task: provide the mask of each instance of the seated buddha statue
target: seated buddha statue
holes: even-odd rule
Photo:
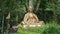
[[[39,21],[39,19],[38,18],[37,15],[33,13],[33,10],[32,7],[30,5],[28,9],[28,13],[25,14],[23,21],[21,22],[22,25],[23,26],[25,27],[25,26],[28,26],[28,25],[31,26],[32,25],[36,26],[36,25],[43,25],[44,23],[43,21]],[[24,26],[24,25],[26,25]]]

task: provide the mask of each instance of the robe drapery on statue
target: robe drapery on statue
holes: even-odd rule
[[[45,24],[44,23],[43,21],[39,21],[38,16],[37,18],[37,14],[36,16],[32,11],[32,7],[30,5],[29,7],[28,11],[29,9],[28,13],[26,13],[22,22],[21,23],[22,27],[24,27],[24,28],[28,26],[29,27],[41,26]]]
[[[29,24],[37,23],[38,21],[38,20],[37,16],[33,13],[27,13],[26,15],[25,13],[24,22],[24,23]]]
[[[29,13],[25,14],[24,20],[21,22],[24,28],[28,26],[29,27],[41,26],[45,24],[44,23],[43,21],[39,21],[38,17],[33,13]]]

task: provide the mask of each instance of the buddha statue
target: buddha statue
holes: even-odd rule
[[[38,21],[38,20],[37,16],[32,12],[32,7],[30,6],[28,10],[28,11],[27,15],[26,13],[24,19],[24,23],[30,24],[35,23],[39,22]]]
[[[43,21],[39,21],[39,20],[36,14],[33,13],[33,8],[30,6],[29,5],[28,12],[29,13],[26,13],[22,22],[21,23],[23,27],[29,26],[32,27],[44,25],[44,22]]]

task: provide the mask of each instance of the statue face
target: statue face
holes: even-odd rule
[[[31,6],[29,6],[28,11],[31,12],[33,11],[31,10],[33,10]]]

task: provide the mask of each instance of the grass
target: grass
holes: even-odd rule
[[[18,32],[17,30],[18,34],[60,34],[60,25],[53,23],[48,23],[50,24],[46,24],[45,26],[40,27],[28,28],[29,29],[18,28]]]

